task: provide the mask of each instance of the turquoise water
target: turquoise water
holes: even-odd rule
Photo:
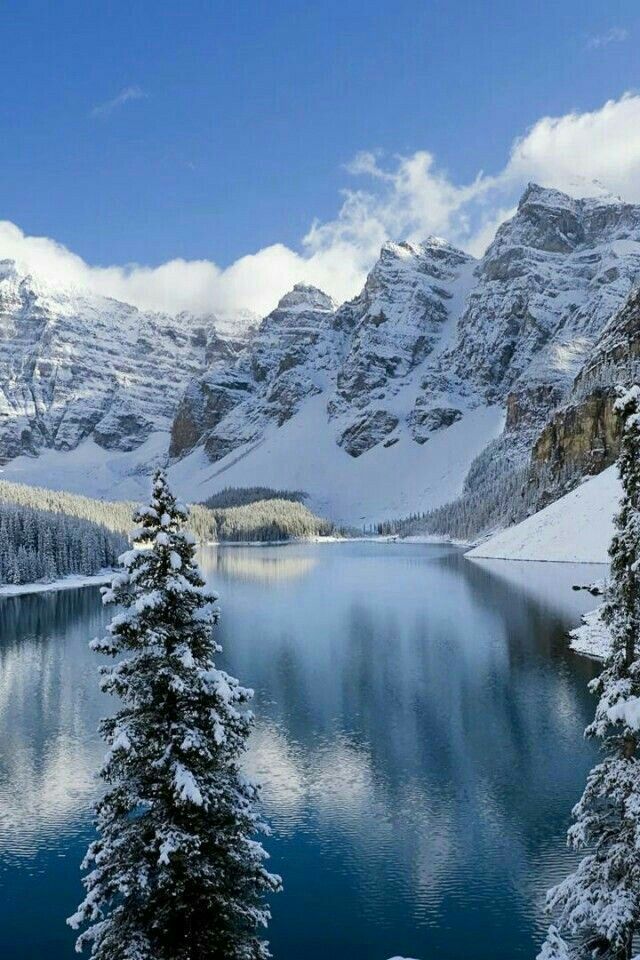
[[[598,667],[568,651],[564,633],[594,601],[569,587],[597,576],[598,570],[550,564],[471,563],[453,548],[432,545],[347,543],[206,550],[202,563],[221,596],[224,665],[256,690],[257,727],[246,765],[263,781],[265,803],[274,834],[267,842],[273,868],[284,876],[285,892],[274,898],[269,938],[276,960],[383,960],[397,954],[429,960],[508,960],[535,956],[545,922],[541,907],[545,889],[571,866],[563,835],[594,753],[581,734],[594,708],[585,686]],[[97,658],[86,645],[106,621],[97,589],[0,599],[0,955],[8,960],[62,960],[73,956],[73,936],[63,922],[81,897],[79,864],[91,833],[91,808],[103,746],[95,735],[97,720],[113,706],[97,689]]]

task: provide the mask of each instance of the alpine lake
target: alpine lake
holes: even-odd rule
[[[447,545],[362,542],[204,548],[200,559],[207,578],[220,597],[219,664],[254,690],[255,728],[245,766],[263,785],[263,804],[273,835],[264,839],[272,870],[282,875],[285,891],[271,899],[272,919],[267,935],[275,960],[382,960],[399,955],[427,960],[533,960],[549,923],[543,911],[545,891],[571,868],[576,856],[565,848],[565,833],[596,751],[582,736],[596,706],[586,687],[600,665],[570,651],[566,633],[596,601],[571,587],[603,576],[604,567],[466,560],[460,550]],[[106,748],[97,735],[98,720],[116,707],[98,688],[99,657],[87,647],[110,618],[96,587],[0,598],[0,955],[7,960],[71,960],[75,936],[64,923],[82,897],[80,863],[93,833],[92,807],[101,786],[96,774]]]

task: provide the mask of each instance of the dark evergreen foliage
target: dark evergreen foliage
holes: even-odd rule
[[[269,499],[248,504],[244,506],[232,507],[213,511],[217,539],[221,542],[268,542],[307,538],[317,536],[338,535],[338,529],[329,521],[325,521],[314,514],[303,504],[291,500]]]
[[[599,697],[594,720],[585,734],[600,741],[604,758],[590,773],[583,796],[573,811],[574,822],[567,836],[572,847],[589,850],[574,872],[549,893],[549,908],[558,912],[560,933],[574,937],[565,957],[596,957],[605,960],[631,960],[634,936],[640,932],[640,759],[638,752],[640,725],[640,388],[636,386],[622,395],[615,406],[623,424],[619,468],[623,493],[610,549],[611,573],[602,614],[611,634],[611,651],[600,676],[589,686]],[[553,927],[540,957],[560,956],[559,932]]]
[[[206,499],[203,505],[211,509],[243,506],[267,500],[283,500],[302,503],[308,497],[304,491],[286,490],[279,490],[262,486],[253,487],[226,487]]]
[[[78,947],[90,946],[95,960],[263,960],[270,955],[258,932],[270,917],[263,896],[278,890],[281,882],[264,868],[265,852],[254,836],[263,828],[256,811],[257,789],[243,774],[239,765],[253,721],[244,707],[252,693],[214,665],[214,656],[220,651],[211,634],[217,619],[215,597],[208,592],[194,559],[194,537],[183,531],[188,511],[174,499],[161,472],[156,473],[150,505],[136,513],[135,549],[122,556],[123,569],[104,592],[104,602],[119,605],[105,638],[92,644],[96,651],[116,658],[116,664],[102,669],[102,688],[119,699],[116,715],[102,722],[102,733],[110,748],[101,774],[108,790],[97,806],[98,838],[87,851],[86,898],[69,922],[73,927],[89,924],[78,940]]]
[[[127,546],[127,541],[121,534],[108,529],[105,525],[56,512],[0,501],[0,583],[21,584],[39,581],[50,581],[69,575],[90,575],[114,566],[118,557]]]

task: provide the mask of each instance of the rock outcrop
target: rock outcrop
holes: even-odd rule
[[[550,419],[540,434],[533,448],[532,458],[534,463],[547,465],[558,475],[581,476],[598,473],[615,461],[619,448],[619,424],[613,409],[617,386],[627,387],[640,380],[640,290],[635,290],[605,327],[575,379],[567,401]]]
[[[180,457],[201,442],[212,462],[217,461],[239,446],[255,439],[271,424],[281,426],[296,413],[304,399],[322,390],[326,382],[323,372],[331,367],[340,348],[340,335],[334,332],[331,323],[335,309],[335,303],[323,292],[309,285],[299,284],[282,298],[275,310],[265,318],[240,351],[231,346],[217,355],[204,376],[192,382],[181,398],[172,428],[169,452],[172,457]]]

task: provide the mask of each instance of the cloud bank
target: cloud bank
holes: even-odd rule
[[[541,118],[513,144],[503,169],[491,176],[481,172],[468,184],[455,183],[427,150],[388,159],[374,152],[361,152],[344,170],[358,185],[345,190],[335,219],[313,222],[297,251],[278,243],[242,257],[224,268],[209,260],[175,259],[155,267],[133,265],[94,267],[51,238],[27,236],[14,223],[0,221],[0,258],[15,259],[21,268],[53,281],[76,285],[153,310],[231,313],[248,310],[261,315],[269,311],[293,284],[300,281],[316,284],[341,301],[357,293],[386,238],[405,238],[416,242],[433,233],[442,236],[477,255],[483,252],[501,222],[512,213],[519,194],[530,179],[577,195],[591,195],[605,189],[633,202],[640,202],[640,95],[630,93],[591,112]]]

